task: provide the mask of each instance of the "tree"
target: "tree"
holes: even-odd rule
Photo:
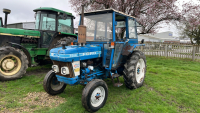
[[[159,28],[159,24],[164,23],[162,22],[167,22],[175,20],[179,20],[180,18],[181,17],[179,12],[178,11],[178,7],[174,4],[178,1],[176,0],[70,0],[71,5],[75,12],[80,13],[81,11],[81,6],[83,3],[86,7],[85,10],[86,12],[91,11],[105,9],[112,8],[125,13],[132,16],[136,17],[137,21],[142,25],[142,28],[140,32],[141,34],[150,33],[155,33],[158,28]]]
[[[200,13],[200,6],[199,4],[195,4],[191,1],[187,3],[186,3],[181,7],[183,7],[182,14],[181,22],[180,20],[179,23],[178,28],[180,29],[182,36],[182,37],[189,38],[190,38],[192,44],[196,44],[200,45],[200,15],[199,17]]]

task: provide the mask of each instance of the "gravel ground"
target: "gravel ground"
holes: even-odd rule
[[[51,108],[56,107],[62,103],[66,102],[65,98],[64,98],[57,96],[52,96],[48,94],[45,92],[32,92],[34,93],[29,93],[28,92],[27,97],[23,98],[19,103],[23,104],[25,106],[13,109],[6,109],[6,108],[1,111],[3,113],[19,113],[26,112],[30,113],[36,110],[38,110],[46,107]]]

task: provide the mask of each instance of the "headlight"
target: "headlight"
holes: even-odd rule
[[[52,70],[56,73],[60,72],[59,71],[59,69],[57,65],[53,65],[52,68]]]
[[[69,70],[68,67],[62,67],[61,69],[61,73],[62,75],[66,75],[69,74]]]

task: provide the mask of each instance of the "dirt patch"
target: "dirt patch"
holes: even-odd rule
[[[62,103],[66,102],[65,98],[64,98],[57,96],[52,96],[48,94],[45,92],[32,92],[34,93],[29,93],[28,92],[27,97],[23,98],[19,103],[23,104],[23,107],[21,107],[13,109],[6,109],[6,108],[1,111],[3,113],[14,113],[29,112],[29,113],[34,111],[37,110],[47,107],[50,108],[56,107]]]

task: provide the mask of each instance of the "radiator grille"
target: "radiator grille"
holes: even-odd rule
[[[72,63],[68,62],[65,62],[53,61],[53,64],[58,66],[59,68],[59,72],[55,74],[57,75],[66,77],[71,78],[76,77],[74,75],[73,66],[72,68]],[[61,67],[68,67],[69,69],[69,73],[71,74],[66,75],[62,75],[61,72]]]

